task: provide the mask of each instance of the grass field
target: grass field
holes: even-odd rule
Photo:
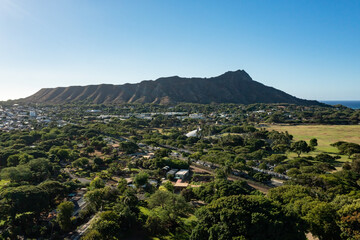
[[[329,145],[333,143],[339,141],[353,142],[354,143],[360,144],[360,125],[298,125],[294,126],[288,125],[269,125],[268,130],[274,130],[282,132],[288,131],[292,135],[294,136],[294,140],[304,140],[309,143],[309,139],[316,138],[318,141],[318,145],[317,150],[313,153],[308,154],[313,155],[318,153],[323,152],[331,154],[337,154],[338,150],[334,147]],[[340,156],[342,157],[339,161],[345,162],[349,160],[347,156]]]

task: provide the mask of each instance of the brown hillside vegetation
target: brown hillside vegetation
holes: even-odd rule
[[[320,102],[303,100],[271,87],[266,86],[253,80],[246,72],[242,70],[232,72],[228,72],[219,76],[210,78],[182,78],[177,76],[164,78],[160,78],[154,81],[143,81],[137,84],[112,85],[108,84],[83,86],[78,86],[51,88],[42,89],[33,95],[19,101],[35,103],[49,103],[56,104],[77,102],[82,103],[107,104],[116,103],[146,103],[167,104],[183,102],[208,104],[206,103],[236,103],[240,104],[263,103],[290,103],[302,105],[320,105]]]

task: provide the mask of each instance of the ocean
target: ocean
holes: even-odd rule
[[[354,109],[360,109],[360,101],[339,101],[341,100],[337,101],[333,100],[331,101],[320,101],[320,102],[331,105],[335,105],[340,104],[347,107]]]

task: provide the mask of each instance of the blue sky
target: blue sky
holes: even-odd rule
[[[0,0],[0,100],[4,100],[25,97],[34,93],[41,88],[48,87],[110,83],[114,84],[133,83],[166,76],[201,77],[216,76],[230,70],[244,69],[255,80],[274,87],[301,98],[323,100],[360,100],[360,0],[337,1],[327,0],[286,0],[282,1],[240,0],[231,1],[193,0],[130,0],[126,1],[120,0],[63,0],[59,1],[39,0]]]

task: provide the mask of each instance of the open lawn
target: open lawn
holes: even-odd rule
[[[294,136],[294,140],[304,140],[309,143],[309,139],[316,138],[318,141],[318,145],[317,149],[314,153],[310,153],[310,155],[316,154],[320,152],[325,152],[331,154],[337,154],[338,150],[334,147],[329,145],[333,143],[339,141],[353,142],[354,143],[360,144],[360,125],[298,125],[294,126],[290,125],[270,125],[266,128],[269,130],[274,130],[282,132],[288,131],[292,135]],[[342,157],[339,161],[345,162],[349,160],[347,156],[340,156]]]

